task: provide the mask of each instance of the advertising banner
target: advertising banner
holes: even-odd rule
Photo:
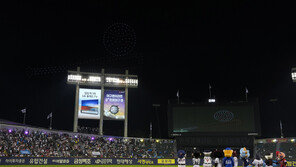
[[[175,164],[176,163],[175,159],[158,159],[157,163],[158,161],[158,164],[166,164],[164,165],[171,164]]]
[[[147,165],[151,166],[154,165],[178,165],[177,163],[177,159],[157,159],[153,158],[143,159],[121,158],[75,158],[53,157],[0,157],[0,165]],[[296,167],[296,161],[294,160],[288,160],[287,163],[287,167]],[[193,159],[186,159],[186,165],[193,165],[192,160]],[[238,166],[242,166],[242,160],[239,159],[239,161]],[[201,166],[203,164],[202,160],[201,162]]]
[[[125,118],[125,91],[117,90],[106,90],[104,93],[104,120],[124,120]]]
[[[101,94],[101,90],[99,89],[88,89],[80,88],[79,91],[79,99],[78,118],[81,119],[100,119],[100,112]]]

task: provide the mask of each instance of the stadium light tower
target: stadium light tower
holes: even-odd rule
[[[216,102],[215,98],[212,98],[211,88],[212,90],[212,88],[210,84],[209,85],[209,96],[208,103],[215,103]]]
[[[129,75],[127,70],[126,69],[125,74],[106,74],[104,69],[102,69],[101,73],[92,73],[82,72],[80,71],[80,67],[77,67],[77,71],[68,71],[67,83],[70,84],[75,84],[76,86],[75,109],[74,115],[73,132],[77,132],[78,121],[79,100],[79,93],[80,85],[85,86],[101,87],[101,91],[100,110],[100,118],[99,116],[100,122],[100,135],[103,135],[103,129],[104,107],[104,97],[105,87],[121,88],[125,88],[125,94],[124,101],[125,105],[124,116],[124,137],[128,137],[128,88],[137,88],[138,86],[138,79],[137,75]]]

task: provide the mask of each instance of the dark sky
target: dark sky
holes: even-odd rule
[[[159,115],[161,130],[153,135],[160,137],[167,137],[166,113],[168,100],[176,99],[176,93],[179,89],[181,99],[197,102],[205,101],[208,96],[208,83],[212,85],[212,91],[218,101],[238,101],[244,99],[244,88],[248,88],[250,98],[258,98],[260,103],[262,130],[262,136],[267,137],[279,136],[279,119],[283,122],[285,136],[296,136],[296,123],[294,119],[296,107],[296,83],[292,83],[290,75],[291,67],[296,66],[296,6],[294,1],[187,1],[177,3],[169,1],[165,2],[139,1],[41,1],[10,1],[1,5],[0,19],[1,39],[1,93],[2,109],[0,113],[0,118],[21,122],[22,116],[20,109],[27,107],[27,123],[32,125],[45,127],[49,125],[46,116],[52,111],[54,116],[53,127],[57,129],[72,130],[75,90],[75,86],[66,84],[66,78],[67,70],[73,70],[79,65],[83,71],[99,72],[101,68],[105,68],[107,73],[123,73],[126,68],[132,74],[139,75],[139,88],[130,90],[129,104],[130,136],[149,135],[149,123],[152,119],[152,103],[161,104]],[[115,30],[128,37],[133,36],[136,40],[121,40],[122,49],[115,53],[109,50],[115,48],[106,44],[106,35],[112,26],[118,24],[123,25]],[[122,128],[123,122],[109,122],[105,126],[109,134],[123,134]],[[269,100],[275,98],[279,99],[276,104],[272,104]],[[99,122],[89,121],[90,125],[95,126]],[[118,130],[111,131],[107,129],[115,126]],[[112,38],[111,44],[119,42]],[[84,119],[80,124],[87,124]]]

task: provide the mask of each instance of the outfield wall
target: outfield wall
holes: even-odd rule
[[[68,158],[46,157],[42,157],[38,158],[34,157],[0,157],[0,165],[177,165],[177,159],[140,159],[118,158],[109,158],[111,159],[105,158]],[[287,167],[296,167],[296,160],[288,160],[288,163]],[[186,159],[186,165],[193,165],[192,163],[192,159]],[[239,162],[238,166],[242,166],[242,162],[240,159]],[[201,165],[203,162],[203,160],[201,160]]]

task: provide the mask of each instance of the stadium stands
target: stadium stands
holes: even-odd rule
[[[34,157],[90,157],[113,158],[176,158],[176,144],[174,140],[166,140],[158,139],[160,140],[153,139],[129,138],[106,136],[101,136],[82,134],[77,134],[64,132],[52,131],[37,129],[19,128],[6,128],[0,127],[0,156],[5,157],[23,157],[27,156]]]
[[[285,152],[287,159],[296,159],[296,147],[295,143],[288,142],[290,143],[280,143],[280,147],[283,151],[284,152]]]
[[[77,129],[79,133],[96,134],[99,134],[99,128],[89,127],[78,126]]]
[[[296,159],[296,148],[295,139],[291,138],[283,138],[277,139],[270,138],[266,139],[261,139],[255,140],[255,154],[264,155],[272,153],[275,155],[277,150],[285,153],[287,161],[288,160],[292,160]]]

